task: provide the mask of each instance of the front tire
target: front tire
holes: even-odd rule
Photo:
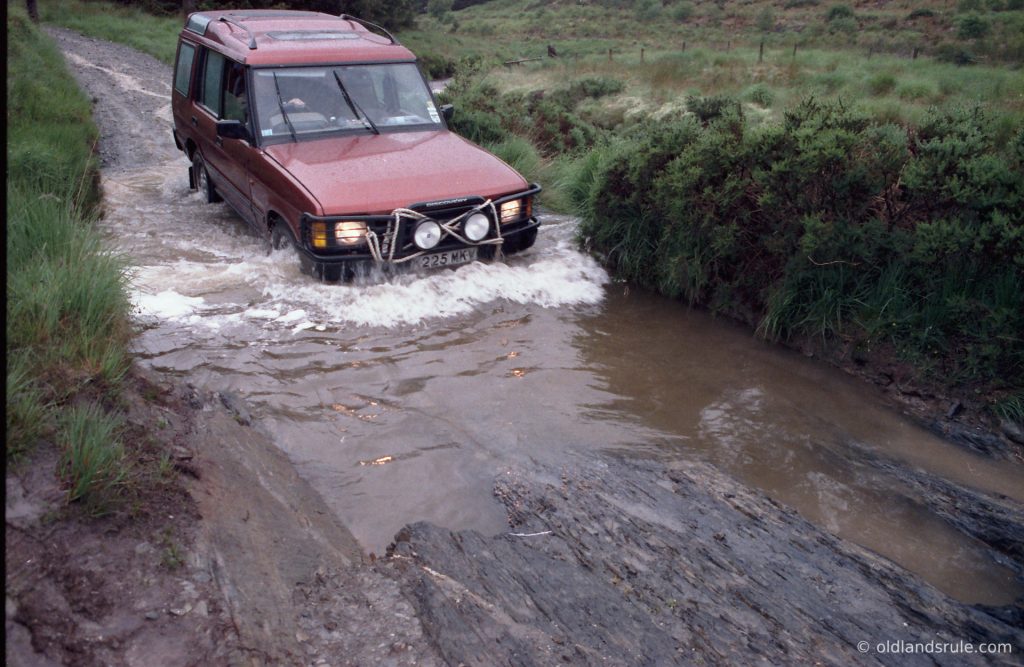
[[[192,169],[197,191],[199,191],[207,203],[216,203],[222,201],[222,199],[214,187],[202,156],[197,149],[193,156]]]
[[[293,257],[298,261],[301,272],[306,275],[310,275],[320,279],[330,279],[324,277],[324,266],[315,264],[301,252],[288,224],[279,220],[273,227],[271,233],[271,250],[290,250]]]
[[[508,255],[515,254],[526,250],[533,246],[537,238],[538,228],[534,228],[527,230],[507,239],[503,247],[503,252]]]

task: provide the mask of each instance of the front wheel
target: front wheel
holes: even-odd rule
[[[521,252],[526,250],[533,246],[537,238],[538,230],[537,226],[520,233],[506,240],[503,248],[503,252],[509,255]]]
[[[194,180],[197,189],[201,194],[207,203],[214,203],[222,201],[222,199],[214,187],[202,156],[197,149],[193,156],[192,168]]]
[[[315,264],[299,250],[298,244],[287,223],[280,221],[273,226],[271,233],[271,250],[290,250],[290,254],[298,261],[302,274],[311,275],[321,279],[332,280],[325,276],[325,267],[320,264]],[[337,280],[337,275],[332,279]]]
[[[284,222],[279,222],[272,228],[271,239],[271,246],[273,250],[279,250],[293,248],[298,255],[297,245],[291,233]]]

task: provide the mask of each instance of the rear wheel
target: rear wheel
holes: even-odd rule
[[[221,197],[214,187],[209,177],[209,174],[202,156],[197,150],[194,154],[192,164],[193,175],[197,189],[204,198],[207,203],[214,203],[222,201]]]

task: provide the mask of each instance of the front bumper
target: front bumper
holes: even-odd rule
[[[433,207],[415,204],[406,209],[398,209],[390,215],[354,216],[318,216],[306,213],[300,217],[299,250],[310,263],[321,266],[396,266],[425,255],[476,246],[480,258],[489,259],[497,255],[499,247],[508,254],[531,246],[541,222],[532,214],[504,224],[494,219],[502,203],[535,195],[541,191],[540,185],[532,184],[528,189],[490,201],[479,197],[467,198],[466,203],[456,207]],[[421,220],[429,218],[443,225],[459,220],[477,211],[484,212],[492,222],[487,236],[477,243],[446,231],[438,245],[428,250],[422,250],[413,243],[414,228]],[[313,224],[343,221],[365,221],[368,231],[367,240],[353,247],[337,247],[324,250],[313,248]]]

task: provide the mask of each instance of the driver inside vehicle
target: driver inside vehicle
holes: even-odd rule
[[[367,72],[357,68],[351,68],[345,72],[342,78],[346,88],[359,110],[369,115],[375,119],[379,116],[382,109],[371,75]]]
[[[325,115],[335,115],[330,113],[336,105],[336,94],[331,86],[327,84],[323,77],[314,78],[310,77],[295,77],[294,86],[285,97],[284,106],[287,112],[298,112],[311,111],[321,113]]]

